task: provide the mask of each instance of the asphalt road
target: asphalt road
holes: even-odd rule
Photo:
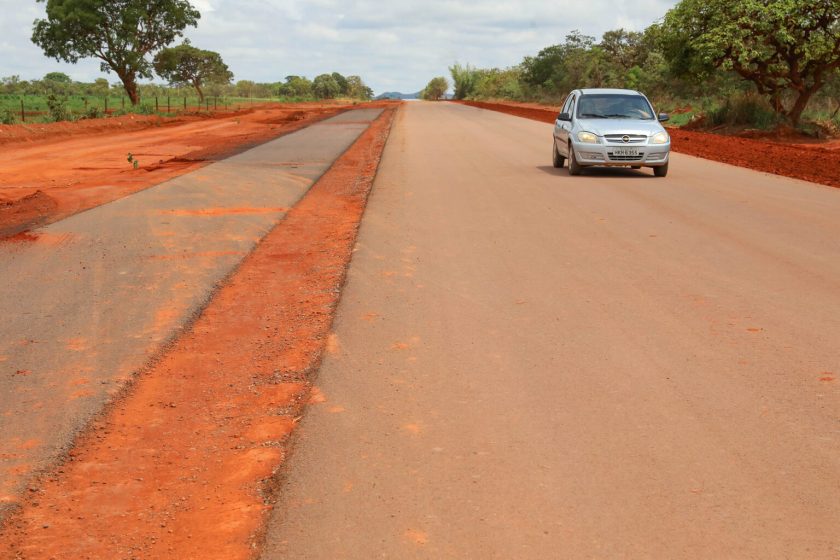
[[[655,179],[649,171],[596,171],[574,179],[550,166],[550,125],[452,104],[408,103],[403,108],[390,138],[361,230],[327,357],[317,379],[321,396],[303,419],[268,536],[264,559],[383,558],[840,559],[840,190],[674,154],[668,179]]]
[[[51,465],[71,443],[75,433],[163,349],[204,305],[216,287],[285,213],[376,118],[382,110],[366,109],[351,111],[139,193],[93,209],[34,232],[28,241],[0,243],[0,428],[0,515],[13,504],[32,474]]]

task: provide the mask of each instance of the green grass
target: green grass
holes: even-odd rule
[[[680,127],[686,125],[695,116],[695,112],[684,112],[686,113],[673,114],[669,114],[669,119],[668,124],[673,126]]]
[[[21,99],[26,113],[26,122],[52,122],[46,95],[18,95],[0,94],[0,124],[21,123]],[[157,97],[157,106],[154,97],[142,98],[139,106],[132,106],[127,96],[110,95],[107,99],[108,113],[112,115],[127,114],[150,114],[171,115],[185,111],[185,96]],[[286,98],[206,97],[205,102],[200,104],[197,96],[186,96],[186,112],[223,110],[243,108],[253,104],[270,102],[283,103],[313,101],[313,98]],[[92,116],[104,116],[106,104],[106,98],[102,96],[76,96],[67,96],[66,107],[69,121]]]

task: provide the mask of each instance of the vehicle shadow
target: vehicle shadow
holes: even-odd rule
[[[651,179],[655,178],[652,172],[649,168],[644,168],[637,170],[620,167],[591,167],[583,170],[581,174],[574,179],[585,179],[588,177],[622,177],[638,179]],[[536,166],[540,170],[551,175],[569,177],[568,169],[564,167],[559,169],[549,165]]]

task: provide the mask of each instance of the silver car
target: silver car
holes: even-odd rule
[[[616,89],[580,89],[569,93],[555,123],[553,135],[553,166],[560,169],[568,159],[569,175],[579,175],[582,169],[591,166],[628,166],[633,168],[652,167],[656,177],[665,177],[668,171],[670,147],[670,136],[660,123],[668,120],[668,114],[656,115],[650,101],[639,91]]]

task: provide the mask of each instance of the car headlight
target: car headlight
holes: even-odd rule
[[[650,144],[665,144],[669,142],[669,137],[666,132],[662,131],[662,132],[657,133],[651,137]]]
[[[577,135],[578,140],[583,143],[589,143],[594,144],[599,142],[596,135],[590,132],[580,131]]]

